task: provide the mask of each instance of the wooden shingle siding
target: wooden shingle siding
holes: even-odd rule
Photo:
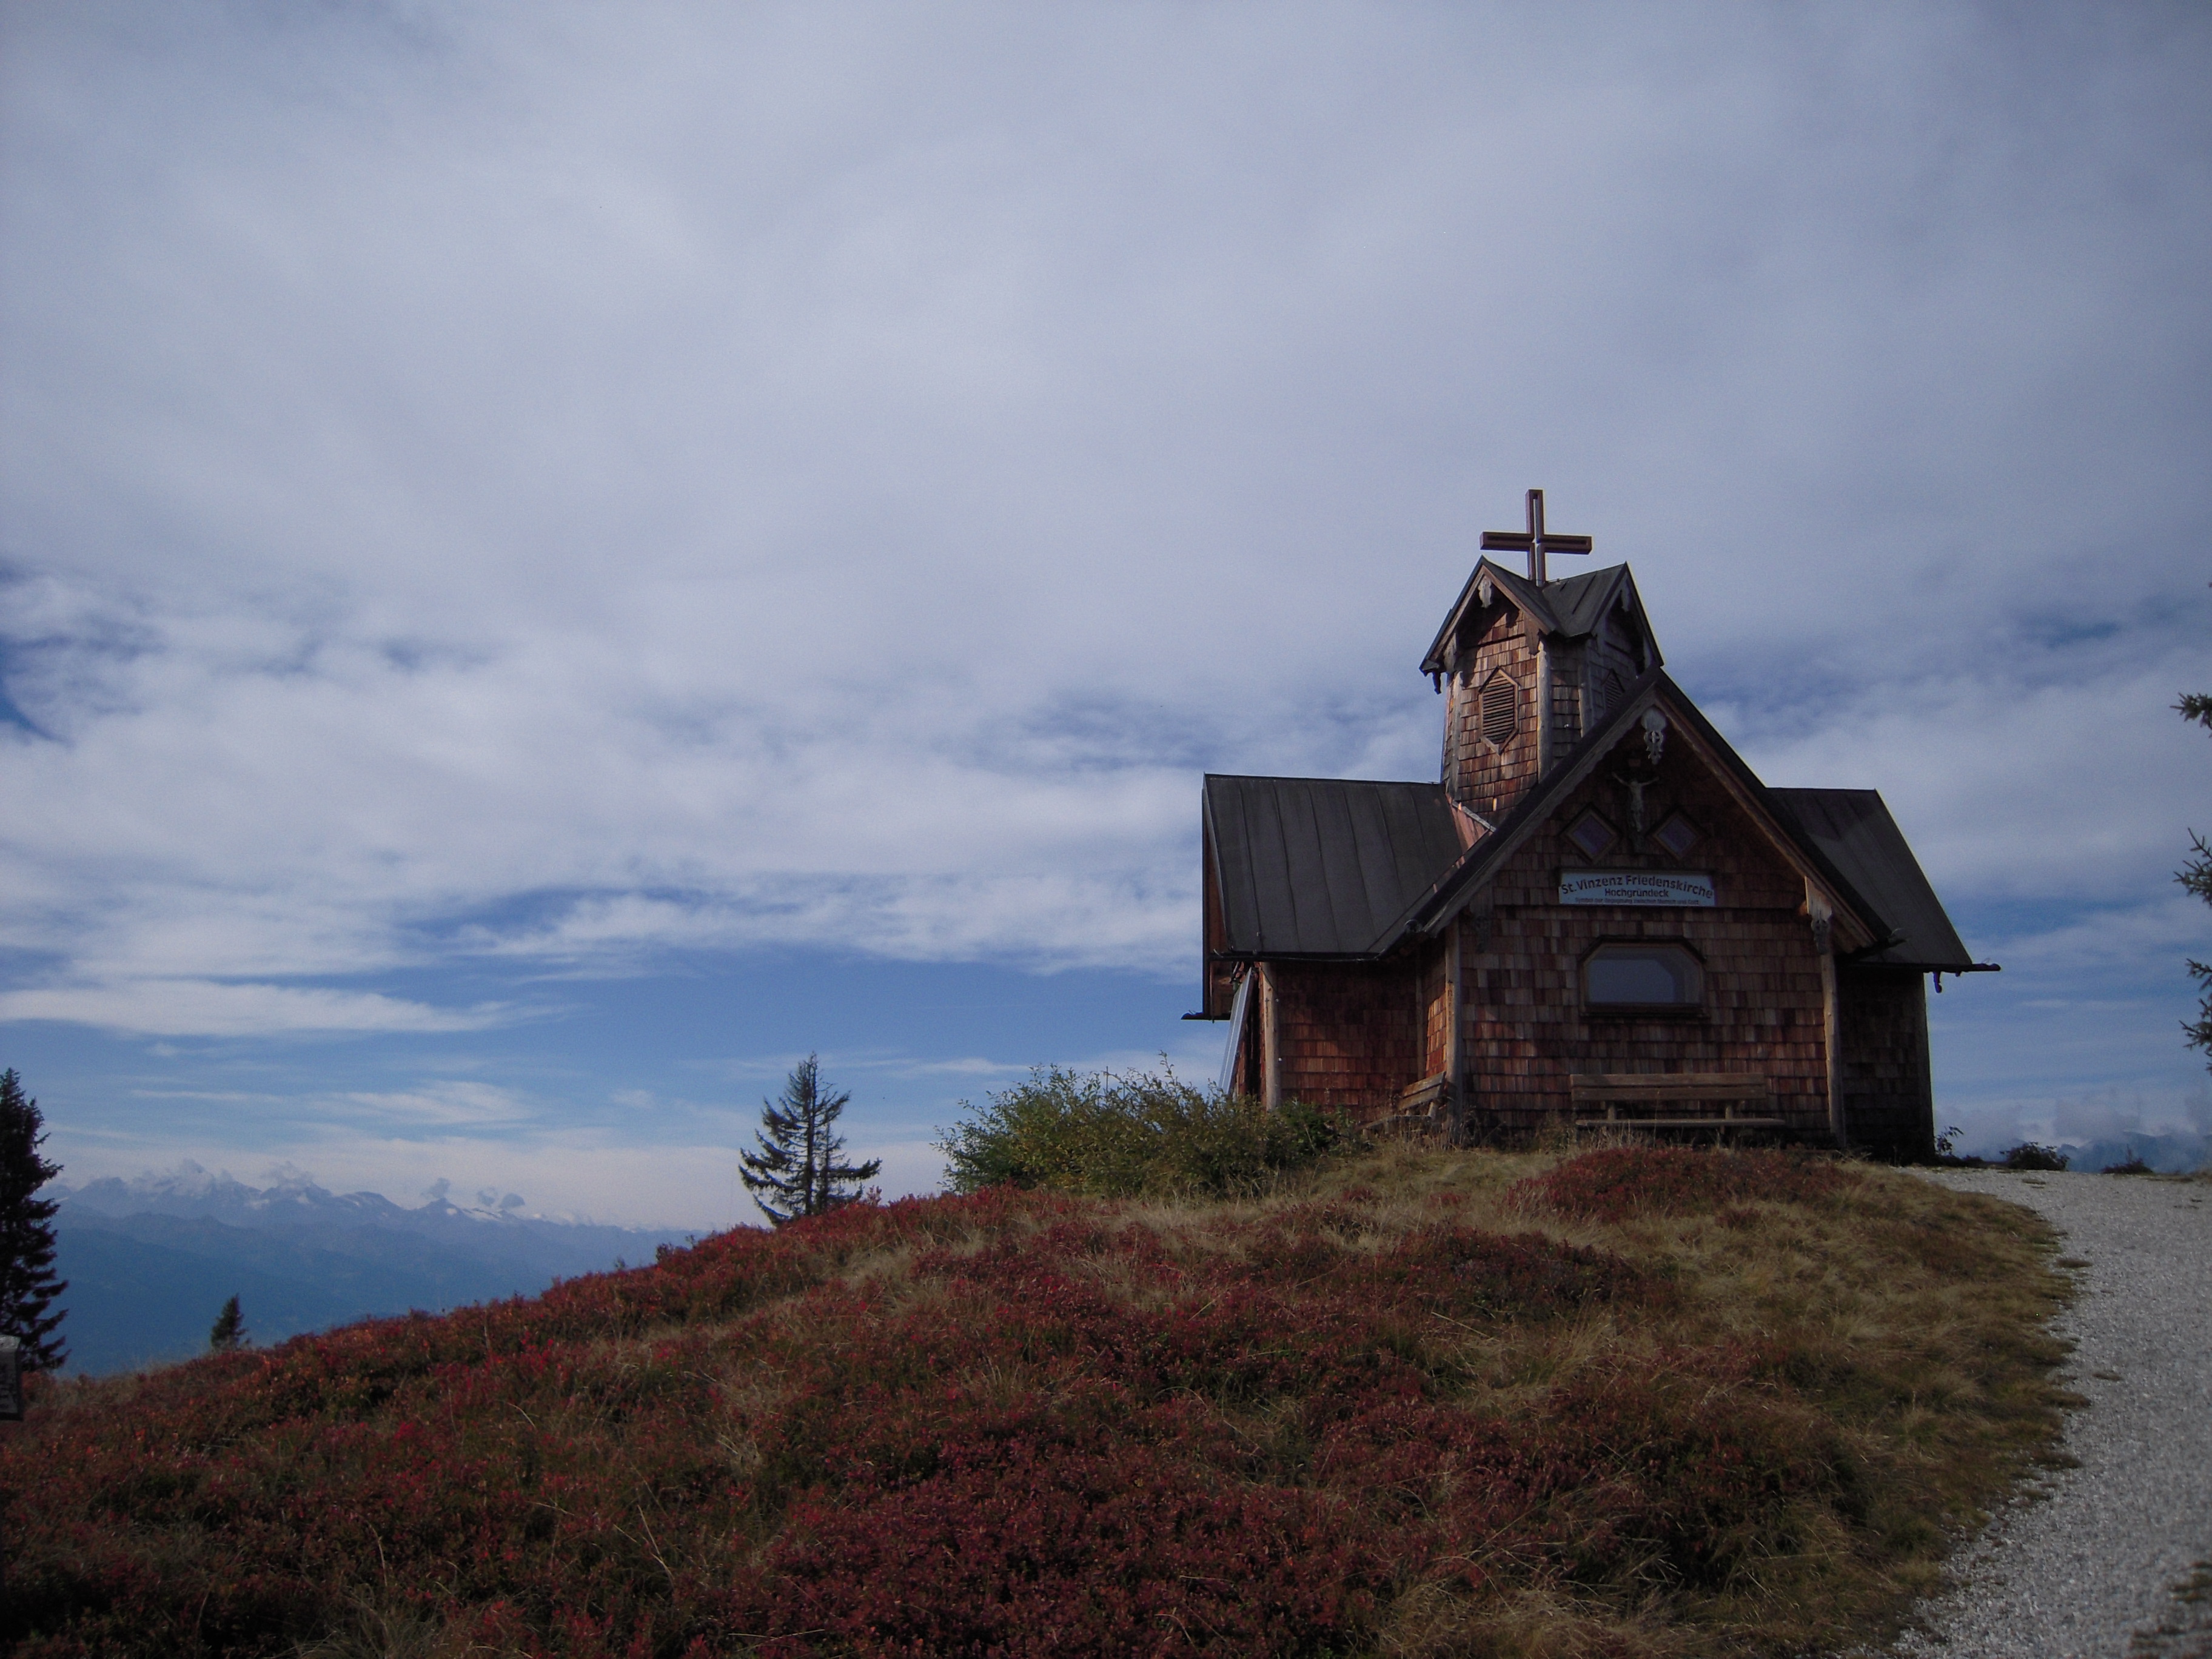
[[[1418,974],[1409,958],[1374,964],[1279,963],[1271,966],[1275,979],[1283,1098],[1365,1117],[1395,1115],[1401,1091],[1425,1075]]]
[[[1446,792],[1462,806],[1494,821],[1535,781],[1538,773],[1536,690],[1538,678],[1536,654],[1521,613],[1510,605],[1501,605],[1475,619],[1480,630],[1462,650],[1459,667],[1450,678],[1443,772]],[[1480,692],[1494,670],[1503,670],[1516,684],[1516,726],[1512,738],[1502,747],[1486,741],[1481,733]]]
[[[1917,969],[1841,963],[1838,969],[1846,1130],[1850,1141],[1879,1156],[1893,1158],[1931,1158],[1934,1153],[1935,1130],[1927,1024],[1925,981]]]
[[[1591,864],[1563,835],[1587,805],[1625,823],[1623,793],[1613,777],[1641,746],[1631,739],[1503,867],[1492,884],[1488,915],[1470,917],[1462,1024],[1467,1069],[1477,1081],[1469,1127],[1478,1134],[1516,1137],[1570,1116],[1574,1073],[1743,1072],[1765,1078],[1776,1114],[1809,1135],[1826,1133],[1827,1095],[1820,962],[1802,907],[1803,878],[1767,843],[1715,780],[1679,747],[1668,752],[1646,798],[1648,824],[1679,809],[1700,830],[1702,841],[1679,862],[1654,847],[1639,855],[1622,849],[1602,861],[1606,867],[1711,871],[1719,908],[1570,907],[1558,903],[1559,871]],[[1579,963],[1590,947],[1606,939],[1681,939],[1705,963],[1705,1006],[1697,1018],[1592,1017],[1583,1009]]]

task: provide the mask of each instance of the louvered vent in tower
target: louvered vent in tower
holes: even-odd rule
[[[1625,694],[1625,687],[1617,672],[1608,668],[1604,673],[1597,694],[1597,705],[1594,718],[1618,707]]]
[[[1516,723],[1516,687],[1504,674],[1493,674],[1482,689],[1480,710],[1480,727],[1483,737],[1490,743],[1502,746],[1513,736]]]

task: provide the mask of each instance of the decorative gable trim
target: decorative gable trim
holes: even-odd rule
[[[1674,732],[1701,759],[1778,856],[1796,870],[1832,914],[1836,948],[1845,953],[1867,948],[1889,937],[1891,929],[1821,853],[1796,834],[1793,823],[1768,802],[1764,785],[1664,672],[1654,669],[1632,686],[1625,702],[1560,765],[1528,792],[1490,835],[1470,848],[1401,919],[1396,928],[1376,942],[1378,951],[1390,949],[1414,933],[1434,938],[1466,908],[1504,863],[1521,848],[1653,708],[1672,718]]]
[[[1623,564],[1545,584],[1540,587],[1486,557],[1480,560],[1446,617],[1420,665],[1420,672],[1437,681],[1452,671],[1452,643],[1469,615],[1503,601],[1520,609],[1534,635],[1579,639],[1590,634],[1607,615],[1618,610],[1649,653],[1650,668],[1660,665],[1662,659],[1655,635],[1642,605],[1628,565]]]

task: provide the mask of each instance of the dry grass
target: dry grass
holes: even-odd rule
[[[1714,1196],[1746,1170],[1772,1191],[1775,1164],[1628,1157],[1610,1208],[1562,1214],[1535,1185],[1560,1152],[1443,1152],[1398,1144],[1231,1201],[1041,1200],[1000,1208],[904,1206],[775,1242],[799,1265],[748,1270],[767,1289],[685,1303],[655,1268],[580,1284],[540,1304],[421,1323],[424,1361],[387,1385],[368,1378],[380,1350],[346,1334],[149,1376],[51,1389],[4,1456],[11,1578],[33,1587],[25,1653],[190,1651],[175,1632],[248,1577],[299,1586],[240,1651],[341,1656],[550,1653],[741,1651],[773,1628],[765,1652],[893,1650],[852,1632],[812,1634],[777,1586],[796,1583],[792,1504],[879,1550],[855,1587],[905,1572],[922,1650],[963,1650],[921,1617],[951,1581],[875,1523],[937,1477],[830,1472],[793,1447],[876,1437],[868,1458],[942,1459],[970,1420],[1094,1421],[1110,1384],[1120,1445],[1212,1445],[1191,1491],[1328,1512],[1364,1587],[1297,1650],[1552,1658],[1797,1652],[1880,1638],[1935,1581],[1949,1542],[2053,1449],[2063,1407],[2047,1322],[2069,1291],[2044,1224],[2021,1209],[1876,1167],[1819,1164],[1786,1201]],[[1378,1347],[1433,1421],[1491,1426],[1583,1472],[1515,1512],[1477,1489],[1486,1464],[1437,1462],[1386,1481],[1326,1459],[1323,1428],[1358,1405],[1299,1382],[1370,1350]],[[1237,1338],[1240,1376],[1285,1358],[1273,1384],[1137,1383],[1113,1368],[1111,1320],[1221,1344],[1213,1301],[1259,1284],[1291,1323]],[[1439,1236],[1528,1238],[1611,1289],[1554,1297],[1550,1279],[1375,1301],[1409,1247]],[[450,1498],[487,1529],[495,1573],[434,1533],[442,1498],[390,1492],[363,1434],[447,1436],[424,1480],[468,1462]],[[1771,1456],[1771,1491],[1721,1471],[1707,1539],[1681,1540],[1682,1489],[1698,1486],[1698,1425],[1711,1425],[1713,1457]],[[984,1289],[1007,1261],[1045,1262],[1066,1304],[1109,1311],[1070,1326]],[[195,1516],[264,1500],[307,1531],[246,1548]],[[1157,1624],[1158,1651],[1183,1651],[1218,1603],[1183,1599]],[[1124,1651],[1077,1626],[1046,1642],[1014,1626],[1009,1652]],[[342,1518],[405,1500],[430,1519],[349,1532]],[[174,1510],[131,1511],[123,1493],[175,1489]],[[134,1427],[191,1455],[118,1449]],[[1639,1471],[1650,1447],[1691,1461],[1662,1475]],[[1218,1650],[1285,1650],[1221,1630]],[[962,1583],[992,1583],[985,1541]],[[513,1489],[514,1530],[497,1534],[501,1490]],[[26,1500],[42,1484],[52,1500],[27,1522]]]
[[[1317,1179],[1319,1191],[1387,1194],[1371,1203],[1379,1221],[1406,1226],[1441,1200],[1468,1224],[1507,1231],[1537,1220],[1547,1235],[1665,1267],[1684,1294],[1682,1306],[1662,1320],[1607,1313],[1566,1327],[1470,1334],[1461,1346],[1471,1384],[1495,1390],[1550,1386],[1593,1365],[1657,1372],[1678,1352],[1736,1341],[1773,1342],[1789,1350],[1790,1379],[1836,1427],[1856,1468],[1862,1507],[1850,1528],[1825,1527],[1792,1555],[1771,1557],[1685,1620],[1660,1597],[1640,1620],[1536,1601],[1511,1609],[1459,1607],[1431,1596],[1406,1607],[1389,1647],[1401,1653],[1695,1653],[1842,1646],[1889,1632],[1911,1599],[1934,1590],[1950,1544],[2033,1466],[2053,1460],[2063,1410],[2080,1402],[2051,1380],[2064,1350],[2046,1327],[2074,1288],[2057,1267],[2053,1233],[2027,1211],[1886,1169],[1856,1166],[1850,1199],[1834,1207],[1752,1205],[1692,1217],[1655,1213],[1611,1225],[1530,1215],[1508,1200],[1514,1182],[1554,1163],[1554,1155],[1436,1154],[1405,1148]]]

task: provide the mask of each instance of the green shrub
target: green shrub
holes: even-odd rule
[[[2002,1154],[2002,1166],[2009,1170],[2063,1171],[2069,1168],[2069,1157],[2057,1149],[2030,1141],[2008,1149]]]
[[[1352,1130],[1314,1109],[1294,1101],[1271,1113],[1255,1098],[1182,1083],[1165,1067],[1161,1074],[1078,1073],[1055,1066],[1036,1068],[1024,1085],[988,1096],[981,1107],[963,1101],[964,1117],[934,1144],[947,1155],[949,1185],[964,1194],[1002,1183],[1104,1197],[1172,1193],[1217,1195],[1258,1191],[1277,1173],[1312,1164],[1354,1135]]]

